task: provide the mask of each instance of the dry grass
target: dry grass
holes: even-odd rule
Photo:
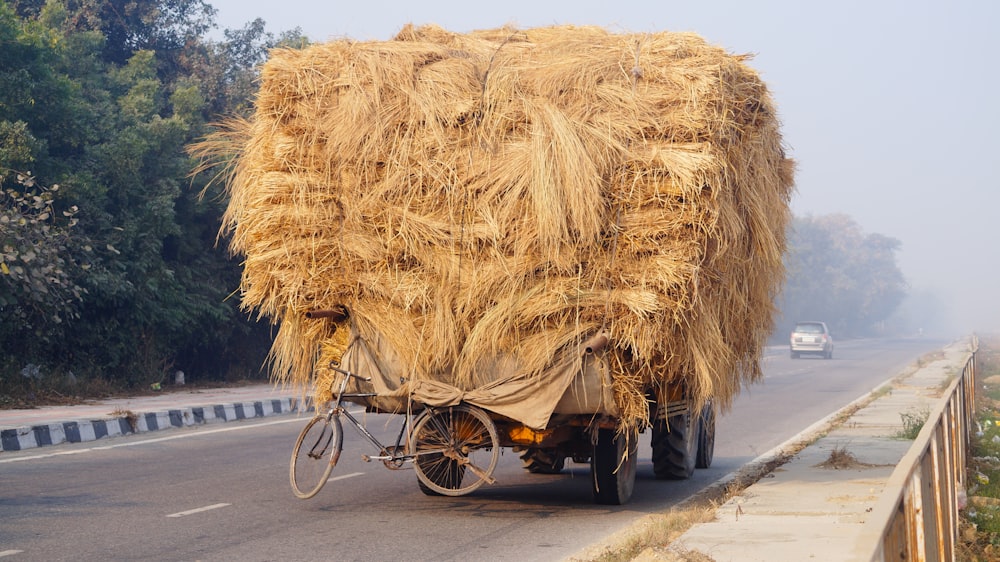
[[[138,422],[139,416],[131,410],[118,407],[109,414],[114,419],[125,419],[134,433],[138,430]]]
[[[903,426],[894,436],[896,439],[915,440],[923,428],[930,414],[930,409],[926,406],[918,408],[913,408],[906,412],[901,412],[900,415]]]
[[[311,385],[315,363],[337,355],[332,322],[305,320],[305,311],[344,305],[351,311],[350,333],[381,344],[398,356],[399,375],[473,389],[495,382],[495,361],[515,357],[517,371],[540,376],[597,331],[609,332],[615,394],[626,423],[646,422],[645,388],[684,381],[696,399],[712,397],[724,408],[743,385],[760,379],[759,354],[772,327],[773,297],[781,284],[793,165],[784,155],[776,112],[764,83],[745,61],[688,33],[616,34],[592,27],[506,28],[459,35],[431,26],[404,29],[392,42],[335,41],[300,50],[276,50],[264,67],[254,116],[248,121],[234,121],[192,150],[208,164],[225,161],[230,201],[223,226],[233,251],[245,257],[241,291],[244,306],[280,325],[272,352],[272,373],[278,380]]]
[[[872,468],[878,466],[872,464],[859,461],[854,454],[847,450],[846,446],[837,446],[831,452],[828,458],[815,466],[821,468],[837,470]]]
[[[785,451],[780,451],[768,458],[742,467],[731,479],[718,483],[703,490],[688,500],[664,513],[647,516],[638,524],[630,526],[625,532],[571,559],[575,562],[623,562],[637,559],[642,552],[653,551],[655,559],[682,562],[703,562],[711,559],[696,551],[687,551],[671,544],[694,525],[715,520],[717,507],[740,495],[749,487],[792,459],[794,455],[806,447],[807,443],[800,443]]]
[[[675,509],[667,513],[648,516],[638,525],[630,527],[630,535],[592,558],[586,558],[587,562],[628,562],[638,558],[642,559],[645,552],[656,552],[655,560],[672,560],[687,562],[712,561],[709,557],[695,551],[685,551],[669,544],[678,538],[693,525],[710,522],[715,519],[714,508],[693,508]],[[576,562],[581,562],[577,559],[570,559]]]

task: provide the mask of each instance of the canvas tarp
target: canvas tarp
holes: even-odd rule
[[[407,380],[397,354],[382,341],[370,342],[353,331],[338,367],[369,381],[364,383],[352,378],[347,388],[349,393],[377,395],[372,397],[356,398],[351,401],[386,412],[401,412],[407,409],[409,400],[426,406],[444,407],[466,402],[539,430],[545,429],[552,413],[567,414],[618,415],[611,389],[611,379],[607,361],[585,343],[574,353],[568,353],[558,362],[540,375],[529,375],[512,360],[497,360],[487,367],[495,376],[494,381],[470,390],[464,390],[448,383],[435,380]]]

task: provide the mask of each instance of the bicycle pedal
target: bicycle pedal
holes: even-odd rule
[[[362,460],[365,462],[371,462],[372,458],[368,455],[364,454],[363,456],[362,454]]]

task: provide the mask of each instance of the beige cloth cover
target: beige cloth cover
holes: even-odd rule
[[[357,398],[349,401],[389,412],[406,411],[408,397],[419,404],[441,407],[467,402],[488,411],[517,421],[537,430],[545,429],[553,414],[584,414],[617,416],[618,412],[611,386],[611,377],[607,362],[599,353],[591,353],[581,347],[578,353],[566,353],[563,359],[538,375],[526,375],[518,370],[516,360],[498,359],[488,368],[495,376],[492,381],[477,388],[465,390],[437,380],[406,380],[404,367],[395,352],[382,341],[367,341],[352,328],[350,342],[340,362],[340,368],[371,380],[367,382],[352,380],[347,387],[350,393],[376,393],[374,398]]]

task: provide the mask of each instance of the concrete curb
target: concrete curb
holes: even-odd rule
[[[298,412],[300,402],[297,398],[283,397],[283,398],[230,403],[156,411],[98,419],[86,419],[28,426],[0,430],[0,451],[17,451],[67,443],[87,442],[124,435],[143,433],[174,428],[259,418]]]

